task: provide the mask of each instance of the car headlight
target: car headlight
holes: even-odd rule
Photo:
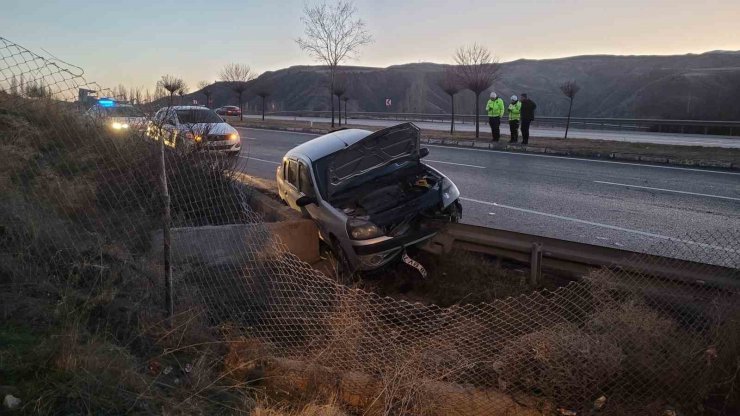
[[[354,218],[352,218],[347,221],[347,227],[348,233],[353,240],[365,240],[378,237],[384,235],[383,231],[370,221]]]
[[[238,140],[239,138],[239,134],[237,133],[233,133],[229,135],[229,139],[232,140]]]
[[[130,126],[126,123],[114,122],[111,125],[112,128],[116,130],[124,129],[128,129],[129,127]]]

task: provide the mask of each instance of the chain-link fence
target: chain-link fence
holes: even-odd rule
[[[212,327],[229,328],[228,348],[233,362],[258,353],[265,372],[256,378],[277,391],[330,396],[358,414],[480,415],[549,414],[698,414],[709,408],[719,409],[734,400],[740,348],[740,306],[735,286],[679,282],[641,272],[638,253],[630,269],[605,268],[554,290],[541,290],[487,302],[444,307],[391,298],[341,284],[291,255],[271,233],[262,216],[250,206],[250,194],[231,174],[231,165],[215,154],[167,150],[166,161],[172,223],[172,258],[176,314],[197,309]],[[58,287],[85,288],[92,285],[108,288],[131,304],[163,304],[161,171],[158,142],[135,128],[122,133],[85,118],[79,89],[102,90],[84,81],[80,72],[60,62],[48,60],[0,37],[0,167],[2,274],[7,316],[23,309],[6,306],[23,294],[44,292],[51,281]],[[701,259],[738,270],[740,230],[732,224],[711,244],[680,244],[692,238],[673,240],[677,258]],[[134,390],[129,410],[137,408],[149,389],[122,381],[121,391]],[[217,248],[223,254],[215,258],[200,254]],[[140,346],[138,360],[146,362],[147,349]],[[113,323],[110,330],[117,335],[125,324]],[[115,296],[97,290],[90,297]],[[653,251],[670,256],[663,245]],[[91,299],[83,297],[76,305],[87,305]],[[29,412],[54,410],[32,407]]]

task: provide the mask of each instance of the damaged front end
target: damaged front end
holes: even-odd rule
[[[361,269],[373,269],[392,260],[407,247],[417,244],[431,237],[446,223],[458,221],[462,215],[458,188],[442,173],[422,163],[420,159],[428,154],[428,150],[419,148],[419,130],[415,125],[407,123],[377,132],[335,154],[323,161],[320,171],[325,172],[325,189],[327,200],[332,206],[346,216],[347,234]]]

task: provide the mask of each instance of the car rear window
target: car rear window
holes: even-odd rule
[[[207,123],[219,123],[223,122],[222,120],[216,113],[209,109],[186,109],[184,110],[176,110],[177,116],[180,123],[188,124]]]

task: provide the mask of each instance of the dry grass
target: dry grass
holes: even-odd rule
[[[612,153],[647,156],[697,162],[704,161],[731,163],[735,166],[740,165],[740,149],[733,149],[709,147],[668,145],[619,141],[583,139],[569,139],[565,140],[553,138],[531,137],[529,143],[530,147],[548,148],[554,150],[564,150],[570,152],[573,156],[592,157],[607,157]],[[329,123],[311,123],[300,121],[276,120],[260,120],[246,119],[242,122],[231,122],[232,124],[252,127],[274,129],[305,129],[318,134],[329,132],[331,128]],[[475,139],[473,132],[456,132],[451,135],[447,132],[434,130],[423,130],[422,137],[434,139],[457,140],[477,140],[489,142],[490,138],[487,132],[482,133],[480,139]],[[376,126],[364,126],[360,124],[352,124],[351,128],[361,128],[373,131],[380,129]],[[502,139],[502,143],[495,147],[505,148],[507,140]]]

